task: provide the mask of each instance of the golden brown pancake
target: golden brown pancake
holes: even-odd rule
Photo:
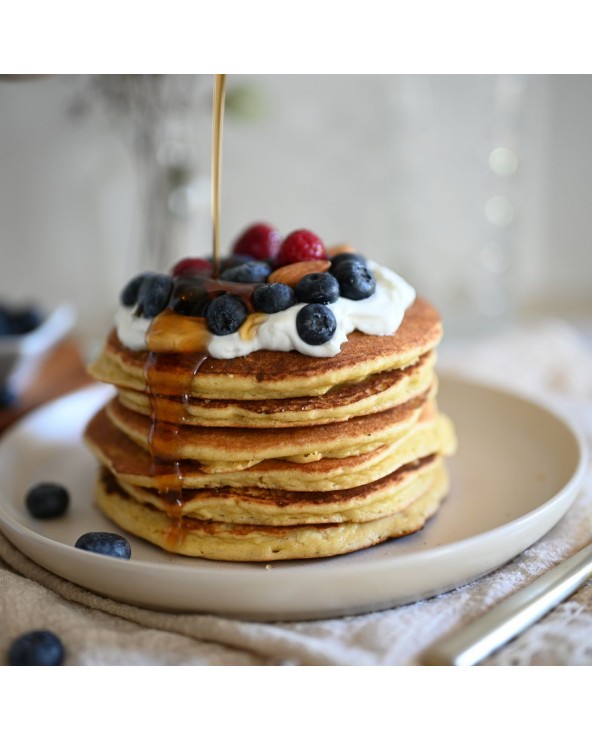
[[[424,395],[392,409],[339,422],[307,428],[251,429],[224,427],[200,427],[168,424],[159,436],[157,449],[154,440],[153,425],[147,416],[133,412],[123,406],[116,398],[105,407],[110,421],[127,436],[146,450],[152,449],[160,458],[192,460],[219,470],[247,468],[263,460],[281,459],[307,463],[326,457],[342,457],[358,455],[394,441],[406,433],[418,419],[426,402]]]
[[[168,551],[190,556],[227,561],[268,561],[325,557],[348,553],[375,545],[386,540],[407,535],[419,530],[436,511],[447,492],[448,484],[446,469],[440,466],[435,473],[433,481],[425,493],[400,512],[368,521],[284,526],[271,526],[215,522],[188,517],[173,519],[157,509],[137,502],[120,488],[114,478],[99,477],[96,488],[96,498],[99,508],[120,527]]]
[[[414,363],[406,367],[371,375],[358,382],[350,382],[335,386],[322,395],[277,399],[263,399],[247,401],[203,399],[190,396],[181,397],[155,396],[121,387],[118,393],[119,402],[131,410],[151,417],[155,403],[158,408],[158,419],[165,422],[215,427],[235,427],[276,428],[325,424],[392,408],[426,392],[435,384],[434,367],[436,359],[435,352],[431,351],[423,355]]]
[[[442,332],[439,313],[427,302],[419,298],[407,311],[400,327],[393,335],[381,336],[366,335],[358,331],[351,333],[338,354],[328,358],[313,357],[295,352],[279,352],[260,350],[243,357],[228,359],[203,358],[194,354],[160,354],[152,357],[146,352],[134,352],[125,348],[112,331],[102,352],[88,370],[95,379],[121,387],[142,391],[147,391],[146,376],[149,376],[150,393],[163,396],[182,397],[188,395],[203,399],[273,399],[320,395],[343,383],[360,381],[373,374],[406,367],[439,344]]]
[[[161,460],[156,467],[150,452],[139,446],[109,421],[106,411],[102,409],[90,421],[85,436],[87,443],[101,463],[123,482],[144,487],[161,487],[163,479],[174,490],[182,487],[196,489],[208,487],[253,487],[303,491],[331,491],[355,487],[385,476],[403,465],[431,454],[451,454],[455,444],[454,431],[450,420],[442,414],[434,415],[417,424],[400,440],[360,455],[341,458],[326,458],[305,464],[283,460],[267,460],[246,469],[223,471],[210,471],[194,461],[176,460],[171,465]]]

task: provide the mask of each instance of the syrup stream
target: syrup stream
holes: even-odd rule
[[[219,245],[220,223],[221,169],[222,141],[222,129],[224,109],[226,75],[217,74],[214,79],[213,102],[212,156],[212,198],[213,250],[214,278],[218,278],[219,270],[220,249]]]

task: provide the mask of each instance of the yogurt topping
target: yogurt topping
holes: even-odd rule
[[[296,329],[296,315],[305,304],[300,303],[278,313],[265,315],[265,320],[258,325],[252,339],[241,338],[240,331],[224,336],[211,335],[206,351],[212,358],[225,359],[243,356],[262,349],[281,351],[295,350],[303,354],[318,357],[330,357],[339,353],[342,344],[347,341],[347,335],[355,330],[371,335],[382,336],[394,333],[402,322],[406,309],[415,301],[416,290],[395,272],[368,259],[367,263],[376,278],[376,290],[372,296],[358,301],[342,297],[328,306],[336,317],[337,327],[332,338],[323,344],[312,346],[301,339]],[[119,306],[115,319],[117,335],[122,344],[131,350],[143,350],[147,349],[146,336],[152,320],[134,314],[134,308]]]

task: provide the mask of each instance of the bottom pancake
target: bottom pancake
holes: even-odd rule
[[[445,466],[439,465],[434,468],[430,482],[425,492],[402,511],[368,521],[280,526],[267,526],[216,522],[189,517],[174,518],[148,504],[142,504],[124,492],[112,475],[103,473],[99,477],[95,492],[97,504],[104,514],[124,530],[152,543],[167,551],[194,557],[226,561],[250,561],[254,562],[325,557],[348,553],[369,547],[389,539],[401,537],[418,531],[438,509],[448,490],[448,476]]]

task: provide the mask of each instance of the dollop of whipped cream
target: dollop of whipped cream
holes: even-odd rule
[[[399,328],[408,307],[415,301],[416,290],[395,272],[368,259],[367,263],[376,278],[376,290],[372,296],[356,301],[342,297],[328,306],[335,315],[337,326],[333,337],[321,345],[311,345],[301,340],[296,328],[296,315],[305,304],[300,303],[278,313],[266,315],[265,320],[258,326],[252,339],[244,339],[238,331],[230,335],[220,336],[212,335],[207,348],[207,354],[218,359],[229,359],[246,355],[258,350],[290,351],[295,350],[303,354],[318,357],[331,357],[338,354],[349,333],[358,330],[369,335],[382,336],[392,334]],[[129,349],[138,351],[147,349],[146,335],[152,320],[134,315],[134,310],[120,305],[115,318],[116,333],[121,343]]]

